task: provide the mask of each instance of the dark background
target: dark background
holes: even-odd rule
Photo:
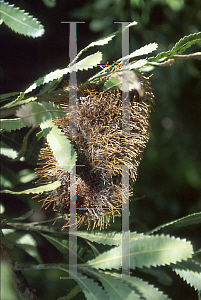
[[[44,25],[45,31],[44,35],[36,39],[26,37],[15,33],[4,24],[1,25],[1,94],[16,91],[23,91],[37,79],[52,71],[66,67],[69,62],[69,24],[61,24],[61,21],[85,21],[85,24],[77,24],[77,46],[79,51],[93,41],[117,30],[121,26],[112,22],[117,21],[137,21],[138,25],[130,28],[130,52],[151,42],[158,42],[158,50],[152,54],[171,49],[178,40],[186,35],[200,31],[201,27],[201,5],[199,0],[179,1],[122,0],[68,1],[61,0],[57,2],[55,7],[49,8],[41,1],[34,1],[29,0],[11,2],[35,17]],[[154,90],[156,104],[150,121],[151,125],[150,139],[145,150],[143,159],[139,167],[138,176],[134,189],[134,195],[131,203],[130,230],[141,232],[201,210],[201,161],[200,157],[201,147],[201,78],[200,74],[201,66],[201,60],[178,61],[170,67],[158,67],[152,71],[153,76],[149,78]],[[41,299],[55,299],[60,296],[68,293],[71,288],[68,283],[62,285],[60,281],[52,285],[58,276],[45,272],[46,281],[42,282],[43,275],[38,275],[37,285],[30,273],[30,279],[41,295]],[[28,197],[15,198],[4,194],[3,203],[6,208],[6,213],[12,216],[18,216],[27,211],[30,207],[39,209],[39,204],[34,202]],[[103,47],[92,49],[83,55],[88,55],[96,51],[103,51],[103,63],[111,63],[121,57],[121,37],[117,37],[111,42]],[[173,299],[184,299],[186,293],[191,293],[190,299],[196,299],[196,293],[188,286],[171,273],[175,280],[171,288],[160,286]],[[41,239],[40,249],[44,262],[52,262],[58,254],[50,244]],[[193,227],[179,232],[179,236],[189,238],[194,241],[195,250],[201,247],[201,242],[199,237],[200,227]],[[2,160],[5,165],[17,174],[22,167],[22,163],[11,163],[4,156]],[[93,72],[84,71],[77,74],[78,82],[84,82],[88,77],[97,72],[96,68]],[[27,130],[26,128],[14,134],[19,134],[19,146],[15,145],[16,150],[20,150],[21,141]],[[197,43],[185,52],[192,53],[200,50],[201,43]],[[120,230],[120,220],[110,226],[110,230]],[[25,162],[23,168],[33,170],[34,165]],[[150,277],[146,279],[158,286],[158,282]],[[17,188],[22,187],[18,183]]]

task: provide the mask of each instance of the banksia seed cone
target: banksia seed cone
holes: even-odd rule
[[[69,128],[69,117],[59,118],[54,121],[62,130],[74,146],[78,155],[77,165],[83,165],[76,168],[77,176],[77,210],[78,224],[86,220],[90,223],[92,219],[96,225],[101,226],[108,222],[111,215],[119,214],[119,207],[121,206],[122,196],[121,186],[122,172],[121,165],[127,165],[130,173],[130,185],[136,180],[138,166],[140,162],[148,137],[149,119],[153,103],[153,94],[148,79],[140,73],[136,73],[140,81],[144,93],[141,98],[138,92],[134,90],[130,92],[130,134],[122,134],[122,94],[119,89],[100,92],[101,83],[98,85],[79,86],[77,90],[77,135],[71,134]],[[35,170],[40,180],[47,183],[57,180],[61,180],[61,186],[47,195],[44,204],[53,202],[54,208],[60,214],[69,215],[70,200],[69,189],[70,191],[69,173],[64,171],[59,165],[52,153],[47,143],[40,153],[39,160],[40,167]],[[57,103],[63,103],[63,107],[67,108],[66,103],[68,99],[57,99]]]

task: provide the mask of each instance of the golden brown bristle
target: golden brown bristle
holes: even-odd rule
[[[96,226],[103,227],[104,222],[108,223],[110,215],[120,215],[119,210],[121,206],[122,192],[121,193],[122,165],[127,165],[130,173],[130,185],[135,182],[137,175],[137,171],[148,137],[149,122],[148,120],[154,103],[152,90],[149,83],[148,78],[144,77],[141,73],[136,73],[144,90],[144,94],[141,98],[136,90],[130,92],[130,135],[122,134],[122,95],[120,90],[100,91],[100,85],[95,85],[79,86],[77,90],[77,136],[71,134],[69,130],[69,117],[59,118],[54,120],[55,124],[59,126],[74,146],[78,155],[77,165],[83,165],[76,168],[77,176],[77,215],[80,224],[84,221],[93,221]],[[61,180],[61,186],[47,195],[47,197],[44,201],[44,206],[53,202],[54,209],[60,214],[68,216],[70,207],[69,196],[70,190],[69,173],[64,171],[59,165],[52,153],[47,143],[40,153],[39,160],[39,166],[36,170],[39,180],[45,183],[53,182],[56,180]],[[66,111],[68,108],[68,95],[62,99],[55,99]]]

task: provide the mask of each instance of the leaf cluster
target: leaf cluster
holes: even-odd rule
[[[151,273],[151,267],[159,267],[159,275],[163,272],[160,268],[164,266],[178,275],[200,293],[201,289],[201,267],[198,261],[200,254],[200,249],[194,249],[193,242],[180,237],[176,237],[177,228],[195,226],[201,222],[201,213],[192,214],[180,219],[162,225],[148,232],[141,233],[129,232],[129,248],[127,252],[123,253],[121,243],[125,233],[111,232],[100,232],[78,231],[77,235],[79,239],[78,248],[73,248],[69,243],[69,235],[67,230],[60,231],[55,228],[41,225],[41,222],[27,224],[22,222],[33,214],[32,210],[27,214],[15,219],[10,219],[2,214],[1,223],[3,230],[2,240],[8,248],[19,247],[29,255],[33,257],[39,264],[30,267],[31,270],[38,270],[48,267],[43,265],[36,247],[36,243],[31,234],[24,234],[25,230],[36,231],[42,236],[67,258],[72,254],[77,255],[79,260],[77,267],[77,277],[74,278],[87,299],[170,299],[156,287],[132,274],[134,270],[149,268]],[[15,111],[15,117],[7,119],[6,117],[1,119],[2,145],[3,155],[15,162],[24,158],[27,163],[31,164],[35,147],[44,135],[52,151],[59,164],[64,170],[69,171],[71,166],[76,164],[77,155],[75,149],[53,122],[55,118],[63,117],[68,113],[51,101],[41,101],[43,97],[55,91],[64,74],[85,70],[99,66],[102,59],[102,53],[98,51],[80,60],[81,55],[91,47],[102,46],[108,43],[116,36],[122,33],[122,29],[106,37],[91,43],[79,52],[73,62],[61,70],[56,70],[37,79],[23,92],[19,94],[12,94],[2,95],[1,100],[2,104],[1,111],[6,112]],[[135,59],[157,50],[157,43],[152,43],[134,51],[129,55],[118,60],[112,65],[106,67],[87,80],[86,84],[98,82],[104,78],[103,90],[117,88],[122,89],[123,71],[149,71],[158,66],[170,66],[189,47],[201,39],[201,32],[186,36],[179,40],[171,50],[159,53],[154,57]],[[42,25],[34,18],[23,11],[0,0],[0,8],[2,19],[6,25],[17,32],[28,36],[37,37],[43,34],[44,30]],[[10,181],[2,173],[3,193],[20,195],[25,194],[38,194],[59,188],[60,182],[56,181],[50,184],[18,191],[6,190],[13,187]],[[130,272],[125,273],[122,269],[122,259],[130,259]],[[58,268],[72,276],[69,269],[69,265],[51,265],[49,268]],[[137,89],[139,93],[143,92],[138,85],[138,79],[133,75],[134,86],[129,89]],[[29,146],[27,141],[34,130],[40,127]],[[134,59],[133,61],[122,68],[124,61]],[[24,139],[21,146],[18,137],[19,132]],[[9,177],[14,178],[14,171],[10,167]],[[166,233],[170,229],[175,231],[175,236]],[[13,153],[21,147],[21,151],[13,158]],[[31,127],[27,133],[23,134],[24,127]],[[191,58],[193,55],[186,55],[184,59]],[[73,292],[70,296],[65,296],[69,299],[73,298]],[[136,25],[135,21],[126,27]],[[35,91],[35,96],[28,94]],[[14,231],[6,231],[8,227]],[[198,58],[200,53],[195,53]],[[167,229],[164,235],[163,229]],[[22,230],[20,234],[16,230]]]

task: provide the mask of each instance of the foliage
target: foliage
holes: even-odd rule
[[[165,294],[160,284],[160,289],[143,279],[147,267],[154,277],[153,267],[157,269],[161,278],[164,272],[167,277],[174,272],[190,285],[199,294],[201,290],[201,266],[199,262],[200,250],[196,249],[194,239],[183,237],[179,229],[197,227],[201,222],[201,213],[191,213],[184,217],[161,225],[151,230],[145,230],[140,233],[134,232],[129,233],[129,245],[130,253],[123,254],[128,260],[130,257],[130,274],[125,274],[121,268],[123,234],[115,231],[93,232],[81,230],[77,231],[78,245],[77,249],[72,249],[69,242],[69,233],[66,229],[62,231],[56,227],[42,225],[42,222],[23,222],[33,214],[33,210],[16,218],[1,214],[2,234],[2,242],[10,249],[17,247],[24,251],[28,257],[32,257],[32,266],[22,265],[18,266],[18,270],[31,270],[58,269],[69,275],[74,284],[69,295],[58,299],[71,299],[77,295],[90,299],[171,299]],[[101,63],[102,53],[98,51],[80,60],[81,55],[90,48],[97,46],[104,46],[117,36],[122,33],[122,29],[96,41],[91,43],[80,51],[74,61],[65,68],[48,73],[32,83],[24,92],[12,95],[3,95],[1,111],[7,111],[15,106],[19,107],[15,117],[11,119],[2,118],[2,148],[4,157],[10,157],[10,150],[19,152],[17,159],[21,163],[23,159],[30,164],[35,160],[33,153],[41,147],[40,143],[41,139],[45,135],[52,151],[60,166],[69,172],[69,165],[75,165],[77,154],[71,143],[61,133],[60,129],[51,121],[65,114],[61,107],[48,102],[40,101],[40,96],[55,90],[63,75],[69,73],[75,68],[81,71],[96,67]],[[199,32],[182,37],[169,51],[163,51],[152,57],[146,57],[130,63],[127,69],[146,71],[169,64],[169,58],[174,62],[189,47],[201,40],[201,33]],[[9,12],[9,18],[2,18],[7,25],[17,32],[25,35],[37,37],[43,32],[37,21],[29,15],[27,23],[19,25],[24,12],[1,0],[1,12],[5,15]],[[123,60],[146,55],[157,49],[157,45],[154,41],[132,52],[129,56],[117,60],[111,65],[107,66],[107,77],[103,89],[121,88],[121,77],[114,76],[121,70],[115,69]],[[2,175],[3,193],[18,195],[36,194],[56,189],[60,185],[59,181],[38,187],[25,185],[24,189],[12,191],[6,188],[14,188],[10,174],[14,177],[12,163]],[[42,264],[42,260],[37,250],[37,237],[26,233],[27,228],[31,234],[36,232],[56,248],[65,258],[62,263]],[[77,277],[70,271],[68,259],[71,252],[78,257]],[[104,77],[104,69],[87,79],[87,83],[97,82]],[[30,32],[26,28],[34,23],[37,27]],[[32,132],[24,133],[25,126],[32,127]],[[186,54],[185,59],[192,58],[194,53]],[[32,133],[32,143],[28,145],[27,140]],[[11,15],[15,16],[14,23],[10,22]],[[136,78],[134,89],[141,90],[137,88],[138,83]],[[168,1],[169,5],[173,7],[173,1]],[[43,1],[52,7],[50,1]],[[35,91],[34,97],[28,93]],[[136,25],[135,21],[127,27]],[[41,130],[36,132],[38,124]],[[75,281],[79,285],[80,289],[75,285]],[[46,92],[41,90],[46,86]],[[24,139],[19,142],[19,136]],[[137,275],[140,268],[141,274]],[[29,179],[26,183],[30,183]]]

